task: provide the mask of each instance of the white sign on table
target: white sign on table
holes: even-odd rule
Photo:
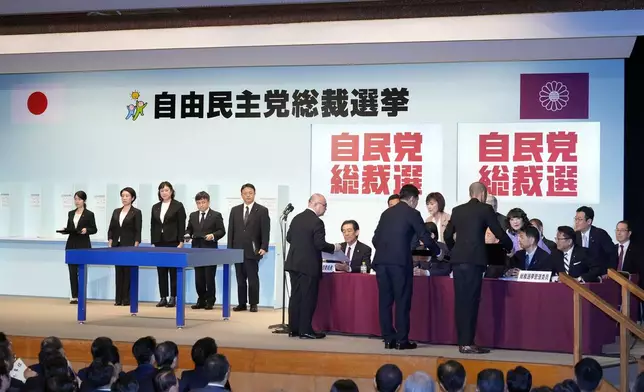
[[[519,272],[516,280],[519,282],[543,283],[549,283],[551,279],[552,273],[551,271],[523,271],[523,270]]]

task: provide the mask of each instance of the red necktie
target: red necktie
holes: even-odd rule
[[[622,244],[620,244],[620,249],[618,257],[618,266],[617,270],[620,271],[621,271],[623,266],[624,250],[624,245]]]

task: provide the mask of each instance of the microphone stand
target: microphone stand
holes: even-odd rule
[[[281,324],[274,324],[269,326],[268,329],[272,329],[274,334],[288,334],[290,331],[289,326],[285,322],[285,317],[286,307],[285,309],[286,291],[287,287],[286,282],[286,276],[285,265],[287,252],[286,251],[286,232],[287,220],[288,214],[283,214],[280,218],[280,224],[282,248],[282,257],[283,261],[282,272],[283,287],[282,300],[282,315]]]

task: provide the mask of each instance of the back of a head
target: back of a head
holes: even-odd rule
[[[114,366],[108,361],[99,358],[94,360],[90,365],[87,370],[87,378],[86,383],[96,389],[111,384],[114,376],[115,370]]]
[[[406,184],[401,187],[399,194],[400,199],[403,200],[409,200],[414,198],[418,198],[420,193],[419,189],[415,186],[411,184]]]
[[[69,373],[69,365],[67,360],[60,351],[54,348],[46,348],[41,350],[39,354],[39,362],[42,366],[43,376],[47,377],[51,377],[57,375],[64,375]]]
[[[407,377],[405,381],[403,392],[434,392],[435,386],[434,380],[425,372],[418,371]]]
[[[536,387],[531,390],[531,392],[552,392],[552,388],[551,388],[547,386],[539,386],[541,387]]]
[[[120,363],[120,354],[117,347],[113,345],[104,345],[99,347],[96,351],[96,355],[94,359],[95,361],[97,360],[101,361],[105,363],[110,363],[115,365]]]
[[[466,378],[466,373],[463,365],[458,362],[453,360],[446,361],[448,362],[440,364],[437,370],[437,374],[438,380],[442,387],[447,392],[458,392],[464,389]]]
[[[111,392],[138,392],[139,388],[138,382],[135,376],[131,374],[125,374],[120,376],[119,376],[117,380],[112,384],[111,388]]]
[[[375,378],[376,388],[378,392],[395,392],[399,388],[402,383],[403,379],[403,375],[401,370],[397,366],[393,364],[385,364],[379,368],[376,374]]]
[[[505,386],[504,375],[500,370],[496,369],[485,369],[478,373],[477,380],[477,392],[505,392]]]
[[[47,348],[51,348],[59,350],[62,350],[63,348],[62,342],[59,338],[54,336],[50,336],[42,340],[41,345],[41,350]]]
[[[485,185],[483,183],[479,182],[473,182],[469,187],[469,196],[472,198],[482,196],[483,200],[487,200],[487,189]]]
[[[169,368],[173,366],[178,355],[178,347],[175,342],[170,341],[166,341],[157,345],[155,352],[155,359],[159,368],[167,367]]]
[[[353,380],[349,379],[339,379],[333,384],[330,390],[330,392],[359,392],[358,386],[357,385]]]
[[[44,392],[78,392],[80,389],[78,384],[74,376],[70,374],[66,374],[64,375],[56,375],[51,377],[47,377],[46,380]]]
[[[603,377],[603,370],[597,361],[591,358],[583,358],[574,366],[575,380],[580,389],[585,392],[590,392],[596,390],[600,383]]]
[[[508,392],[529,392],[532,387],[532,376],[529,370],[521,366],[519,366],[514,369],[509,370],[507,373],[507,386]]]
[[[171,388],[177,385],[178,381],[177,377],[172,369],[163,369],[158,371],[154,378],[154,386],[155,392],[169,392]]]
[[[569,380],[565,380],[558,384],[553,388],[553,392],[580,392],[580,388],[574,380],[568,379]]]
[[[195,366],[203,366],[207,358],[212,355],[217,353],[218,347],[214,339],[210,337],[206,337],[200,339],[196,341],[192,347],[191,356]]]
[[[133,345],[132,349],[132,353],[137,362],[138,365],[147,364],[151,363],[155,355],[155,351],[157,344],[155,338],[151,336],[147,336],[138,339]]]
[[[219,383],[224,384],[227,379],[230,369],[230,365],[227,359],[224,355],[220,354],[213,354],[208,357],[205,361],[204,366],[204,371],[208,382]]]
[[[11,344],[11,343],[9,339],[4,332],[0,332],[0,345],[5,345],[10,346]]]
[[[92,342],[91,349],[91,353],[93,358],[97,358],[98,354],[102,347],[108,347],[113,345],[113,342],[111,338],[107,337],[98,337]]]

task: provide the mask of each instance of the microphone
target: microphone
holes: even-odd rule
[[[289,202],[285,208],[282,213],[282,217],[286,218],[294,209],[293,205],[290,203]]]

